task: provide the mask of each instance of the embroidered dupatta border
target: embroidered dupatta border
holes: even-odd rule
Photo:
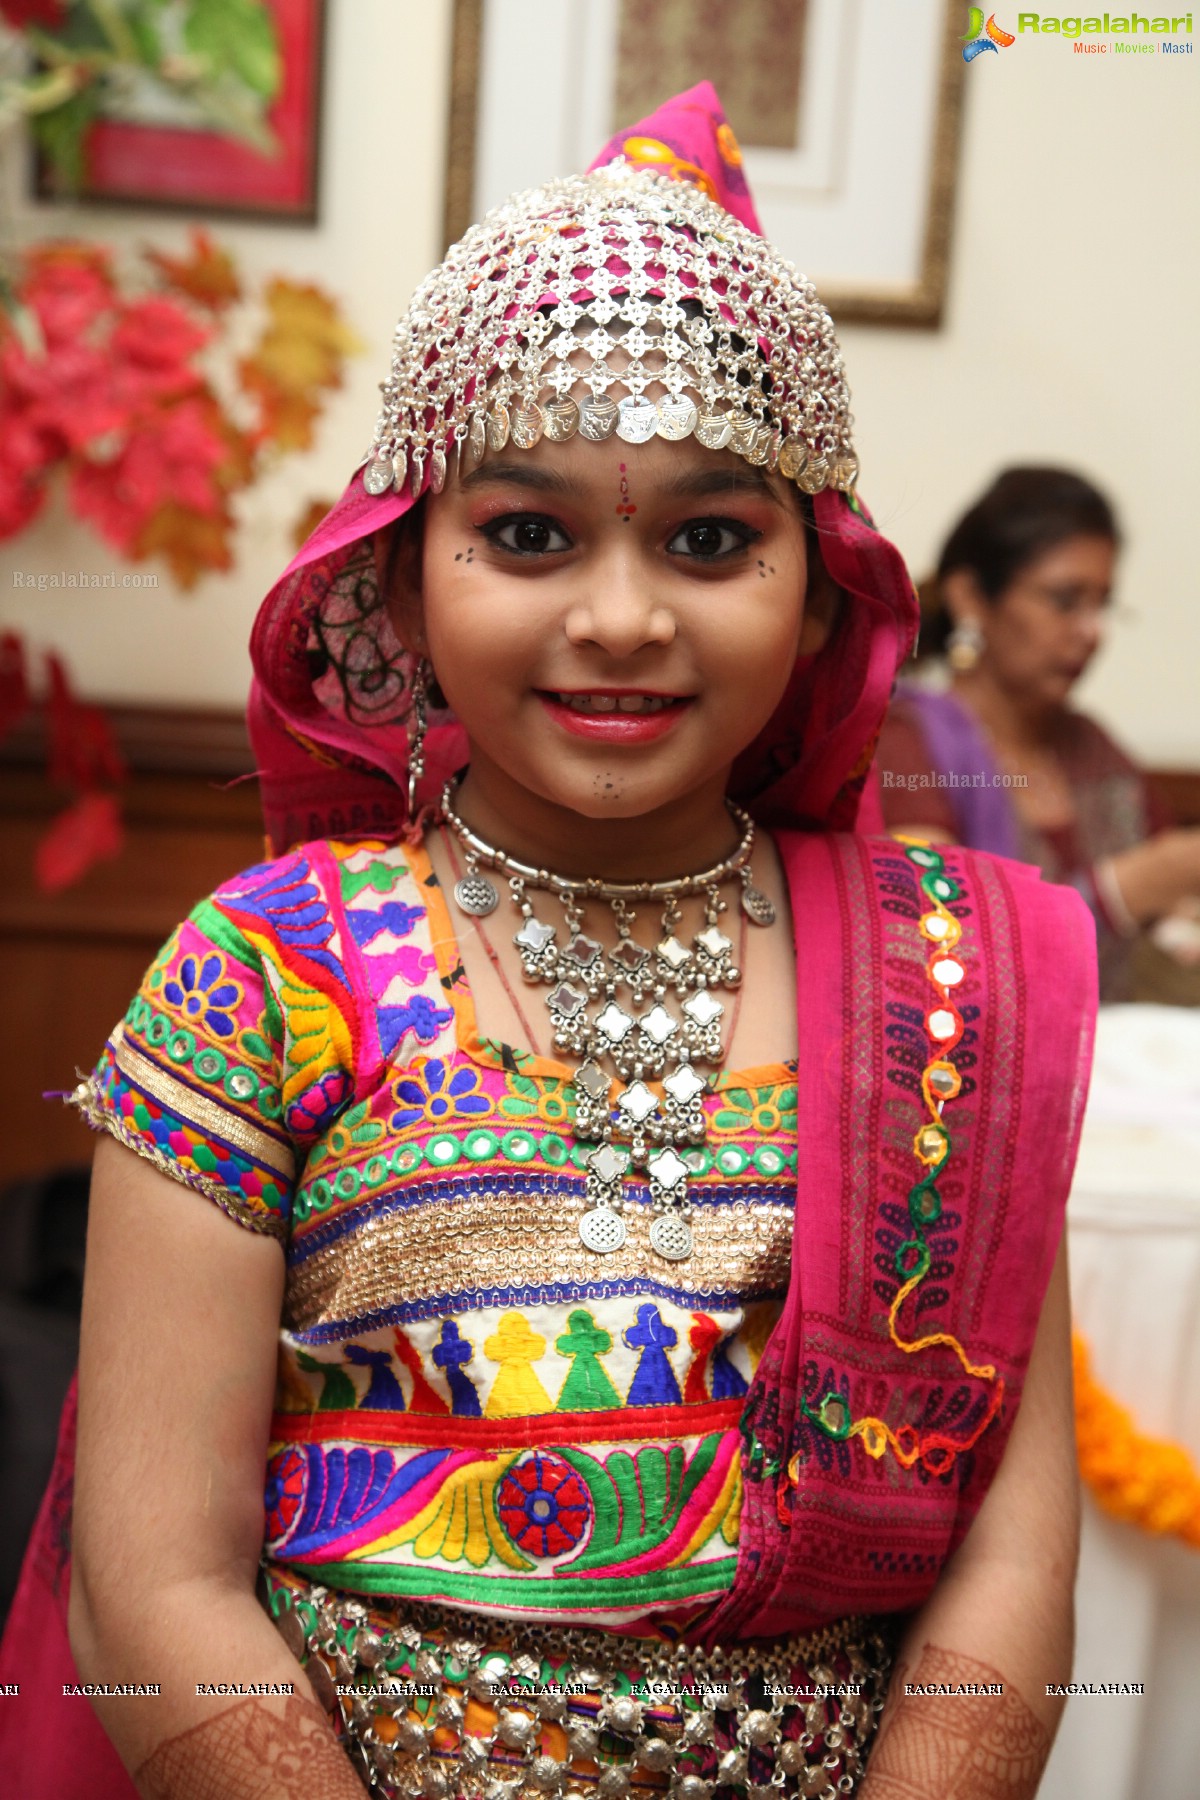
[[[1007,1441],[1057,1240],[1081,1122],[1095,1002],[1094,956],[1086,916],[1073,893],[1043,884],[1033,869],[957,849],[934,852],[942,867],[920,868],[896,840],[780,835],[796,918],[802,1071],[800,1177],[791,1287],[783,1316],[764,1353],[743,1417],[745,1495],[738,1580],[706,1625],[706,1642],[810,1626],[846,1611],[901,1612],[924,1600],[976,1512]],[[949,1123],[956,1163],[938,1286],[928,1296],[937,1327],[899,1335],[896,1314],[920,1284],[905,1284],[925,1258],[904,1245],[906,1276],[886,1290],[873,1257],[897,1203],[900,1165],[935,1119],[928,1084],[949,1047],[964,1081]],[[964,980],[929,986],[939,941],[920,929],[944,910],[960,927]],[[924,1043],[919,1082],[901,1086],[904,1069],[885,1054],[885,1028]],[[945,1153],[903,1183],[906,1201],[946,1179]],[[930,1015],[944,1004],[949,987],[962,1036],[930,1037]],[[801,1430],[815,1447],[805,1466],[794,1464]],[[921,884],[941,875],[952,885],[941,897]],[[823,1428],[810,1417],[832,1393]],[[885,1426],[907,1453],[898,1458]]]

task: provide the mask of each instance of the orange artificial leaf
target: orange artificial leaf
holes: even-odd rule
[[[85,794],[56,817],[38,843],[35,855],[35,877],[38,887],[45,893],[58,892],[76,882],[99,860],[116,856],[124,844],[124,828],[115,796],[109,793],[94,791]]]
[[[258,393],[261,408],[259,430],[261,437],[281,451],[303,450],[310,448],[314,440],[313,426],[321,411],[319,403],[300,395],[290,395],[280,390],[263,377],[244,367],[242,373],[246,391]]]
[[[250,369],[265,382],[287,394],[308,396],[313,388],[340,386],[345,358],[362,350],[363,345],[342,319],[338,305],[319,288],[276,278],[269,284],[266,297],[269,318],[255,351],[242,367]]]
[[[328,514],[334,502],[327,499],[314,499],[304,508],[291,527],[291,540],[295,549],[299,550]]]
[[[215,245],[206,230],[194,229],[191,235],[191,254],[185,257],[177,257],[152,249],[144,251],[146,258],[162,277],[166,285],[216,313],[241,298],[242,291],[232,256],[228,251]]]
[[[214,425],[227,450],[226,458],[215,471],[216,478],[228,493],[252,485],[258,473],[255,442],[251,435],[238,427],[226,415],[220,414]]]
[[[208,516],[173,502],[167,502],[157,508],[140,530],[133,552],[138,559],[158,555],[165,557],[174,577],[183,588],[190,590],[203,575],[215,570],[226,570],[232,567],[233,559],[230,543],[234,522],[227,512]]]

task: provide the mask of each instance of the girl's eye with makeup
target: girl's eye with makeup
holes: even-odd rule
[[[551,520],[536,514],[512,514],[492,521],[481,528],[488,542],[515,555],[538,556],[553,554],[571,548],[571,542],[561,527]]]
[[[747,548],[761,533],[747,525],[732,520],[703,519],[691,521],[676,532],[666,546],[668,553],[705,561],[716,560]]]

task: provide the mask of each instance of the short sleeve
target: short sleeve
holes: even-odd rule
[[[149,968],[129,1009],[112,1034],[93,1074],[76,1091],[72,1099],[92,1127],[104,1130],[171,1177],[209,1197],[242,1226],[282,1239],[287,1236],[295,1169],[294,1143],[281,1122],[282,1030],[278,1005],[258,951],[219,892],[200,904],[172,936]]]

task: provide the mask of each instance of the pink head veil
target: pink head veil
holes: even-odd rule
[[[268,840],[276,854],[304,839],[360,833],[393,833],[406,824],[408,757],[407,728],[413,662],[394,638],[381,602],[374,569],[373,536],[418,505],[429,484],[371,495],[360,470],[263,602],[252,633],[253,682],[247,715],[258,768]],[[822,560],[844,597],[838,624],[818,656],[798,662],[782,702],[758,738],[741,754],[732,773],[730,793],[765,826],[851,829],[897,669],[911,647],[917,627],[917,602],[900,554],[876,530],[855,495],[828,487],[812,497]],[[617,158],[698,187],[750,230],[762,235],[736,142],[712,85],[703,82],[612,139],[592,165],[595,169]],[[451,713],[432,713],[426,743],[426,766],[418,803],[434,800],[447,776],[469,759],[465,735]]]

